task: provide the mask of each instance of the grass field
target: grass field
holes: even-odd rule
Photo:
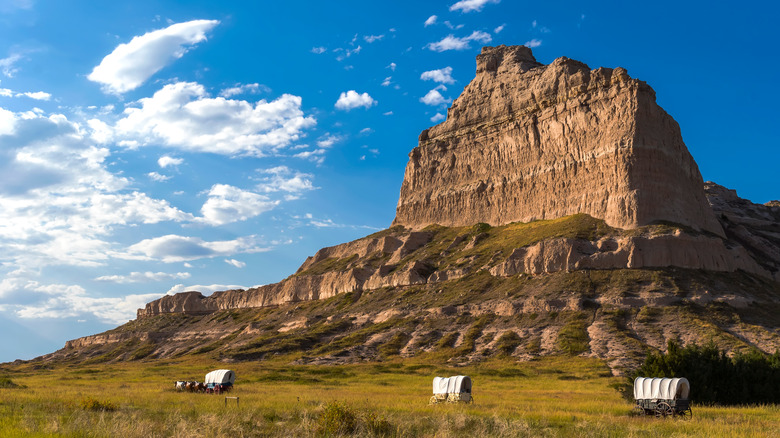
[[[614,388],[624,380],[613,376],[600,360],[568,357],[548,357],[526,362],[496,359],[481,364],[460,368],[432,365],[415,358],[402,361],[334,366],[292,366],[281,360],[228,364],[239,376],[231,396],[239,397],[239,404],[222,396],[175,392],[174,380],[201,380],[208,370],[227,367],[222,363],[186,359],[83,366],[67,365],[34,368],[30,365],[0,367],[0,436],[181,437],[208,436],[428,436],[432,437],[597,436],[693,436],[712,437],[775,436],[780,429],[780,407],[774,405],[745,407],[693,406],[693,420],[633,417],[630,413],[632,405]],[[473,378],[475,405],[429,405],[432,377],[467,374]]]

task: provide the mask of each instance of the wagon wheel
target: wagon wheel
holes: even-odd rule
[[[682,418],[686,420],[690,420],[692,417],[692,411],[690,407],[685,410],[681,411],[678,412],[678,415],[682,417]]]
[[[644,416],[647,414],[646,413],[645,409],[638,405],[635,405],[632,410],[632,415],[637,416]]]
[[[658,417],[664,417],[669,416],[674,414],[674,410],[673,409],[669,404],[665,402],[660,402],[657,406],[655,410],[655,416]]]

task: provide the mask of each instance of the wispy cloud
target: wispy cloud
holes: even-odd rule
[[[157,260],[167,263],[190,261],[206,258],[227,257],[242,253],[255,253],[269,250],[269,248],[262,247],[257,236],[248,236],[226,241],[206,241],[197,237],[174,235],[167,235],[143,240],[129,247],[125,258],[147,260]]]
[[[450,6],[449,11],[455,11],[459,10],[465,13],[472,12],[480,12],[486,4],[492,3],[497,5],[501,0],[462,0]]]
[[[327,50],[327,48],[322,46],[318,46],[320,47],[313,47],[311,50],[312,53],[319,54],[325,53]]]
[[[237,268],[244,268],[246,265],[246,263],[238,260],[232,259],[226,259],[225,262]]]
[[[15,64],[22,59],[22,54],[12,54],[5,58],[0,59],[0,70],[4,76],[11,78],[19,71]]]
[[[245,94],[256,94],[262,92],[270,92],[270,89],[266,86],[262,85],[258,83],[252,83],[248,84],[237,84],[236,86],[224,89],[220,91],[219,95],[228,98],[236,95]]]
[[[187,272],[170,273],[160,272],[132,272],[126,275],[112,275],[102,276],[95,278],[96,281],[109,282],[124,284],[129,283],[152,282],[156,282],[189,278],[191,274]]]
[[[534,48],[538,47],[542,45],[542,40],[537,39],[533,39],[524,43],[525,46],[530,48]]]
[[[102,84],[105,91],[120,94],[134,89],[140,86],[153,75],[174,60],[180,58],[194,45],[206,39],[206,33],[220,23],[216,20],[194,20],[187,22],[174,24],[164,29],[149,32],[143,35],[134,37],[129,43],[120,44],[95,67],[91,73],[87,76],[89,80]]]
[[[439,41],[427,44],[425,47],[433,51],[440,52],[451,50],[461,50],[470,49],[470,41],[476,41],[482,43],[487,43],[493,40],[492,38],[488,33],[480,31],[475,31],[465,37],[456,37],[451,34]]]
[[[362,38],[366,41],[366,42],[370,44],[380,40],[384,38],[384,35],[367,35]]]
[[[428,27],[428,26],[436,24],[438,18],[437,15],[431,15],[424,23],[424,27]]]

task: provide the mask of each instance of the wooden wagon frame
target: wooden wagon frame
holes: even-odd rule
[[[634,382],[634,397],[636,402],[633,411],[639,416],[653,415],[660,418],[677,416],[690,419],[692,415],[689,397],[690,385],[686,378],[651,378],[637,377]]]

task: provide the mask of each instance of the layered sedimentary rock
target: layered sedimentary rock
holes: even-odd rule
[[[449,109],[446,121],[423,132],[409,159],[393,224],[419,228],[435,223],[447,226],[460,226],[483,222],[493,225],[556,218],[578,213],[586,213],[616,227],[632,228],[662,221],[678,223],[719,235],[724,235],[704,196],[700,171],[683,142],[678,124],[655,102],[655,93],[645,82],[630,78],[625,69],[600,68],[593,70],[583,63],[562,57],[545,66],[536,61],[529,48],[521,46],[484,47],[477,59],[477,74]]]
[[[485,270],[498,277],[526,274],[533,275],[585,269],[659,268],[674,267],[723,272],[742,271],[780,282],[780,206],[756,205],[713,183],[703,183],[698,168],[683,142],[678,124],[656,104],[654,91],[644,82],[630,78],[624,68],[591,70],[586,64],[563,57],[546,66],[536,61],[528,47],[485,47],[477,58],[477,74],[450,108],[446,121],[423,132],[409,159],[392,229],[356,241],[321,249],[286,280],[257,288],[217,292],[207,298],[196,292],[167,296],[138,310],[138,318],[165,313],[204,313],[233,308],[261,307],[328,298],[338,294],[383,288],[445,282]],[[482,222],[494,225],[558,218],[584,213],[616,228],[598,238],[563,237],[558,233],[509,249],[481,242],[487,234],[465,232],[443,246],[435,231],[421,230],[426,226],[466,227]],[[480,252],[492,254],[489,260],[479,256]]]

